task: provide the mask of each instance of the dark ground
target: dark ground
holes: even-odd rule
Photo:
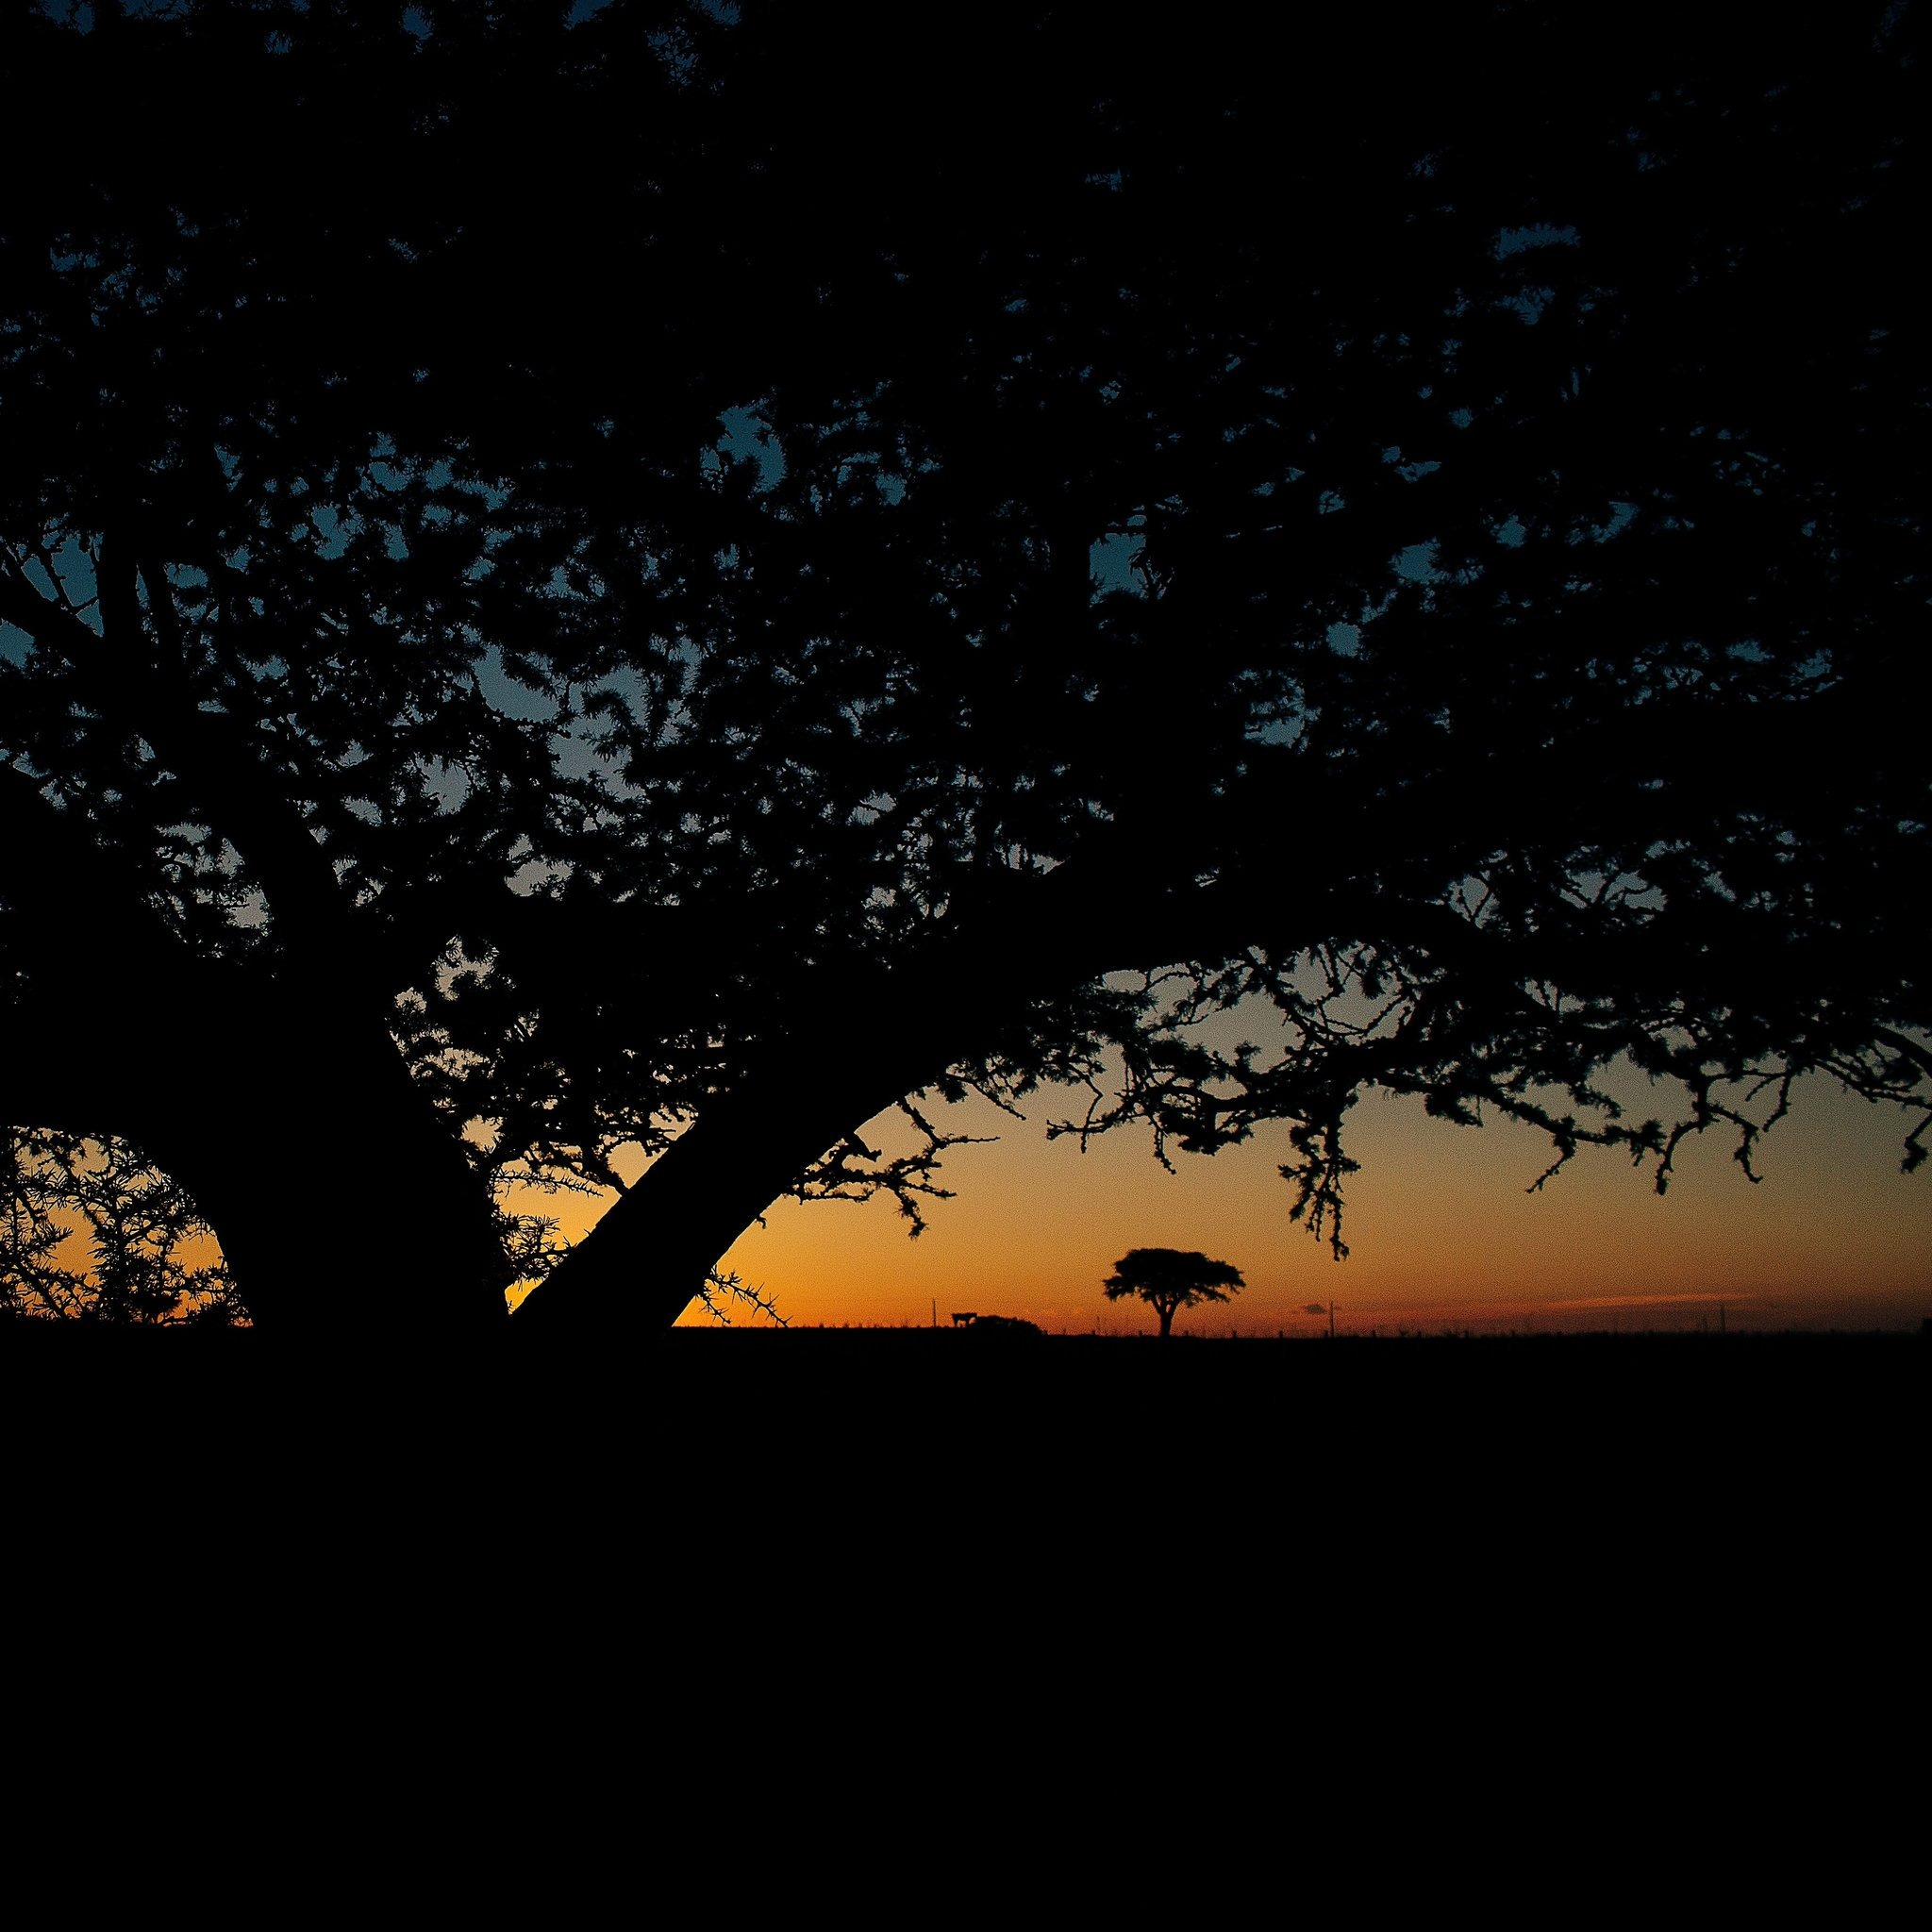
[[[822,1750],[867,1751],[869,1804],[963,1745],[1050,1808],[1081,1751],[1089,1782],[1144,1748],[1149,1697],[1226,1754],[1264,1737],[1270,1767],[1348,1761],[1364,1795],[1427,1764],[1431,1793],[1456,1788],[1468,1751],[1507,1741],[1524,1790],[1541,1790],[1552,1765],[1639,1752],[1699,1794],[1720,1760],[1790,1752],[1795,1723],[1888,1726],[1922,1674],[1929,1340],[1914,1335],[1240,1341],[982,1338],[950,1331],[675,1331],[643,1359],[398,1361],[359,1354],[319,1365],[252,1335],[30,1333],[0,1326],[0,1450],[8,1599],[21,1667],[46,1691],[88,1681],[168,1687],[167,1738],[191,1736],[210,1687],[257,1686],[251,1753],[347,1725],[377,1772],[410,1785],[409,1727],[430,1724],[516,1791],[621,1751],[635,1770],[672,1734],[744,1777],[790,1762],[786,1790],[817,1789]]]
[[[1727,1462],[1748,1443],[1771,1464],[1921,1441],[1932,1339],[1907,1334],[1572,1335],[1313,1340],[983,1336],[970,1330],[691,1330],[668,1336],[656,1387],[667,1430],[719,1426],[766,1446],[812,1444],[964,1473],[975,1465],[1026,1468],[1036,1453],[1078,1446],[1099,1461],[1157,1442],[1198,1469],[1233,1455],[1282,1461],[1284,1479],[1352,1458],[1389,1475],[1473,1454],[1518,1457],[1536,1449],[1613,1463],[1625,1455],[1724,1446]]]
[[[1300,1520],[1327,1511],[1633,1511],[1716,1522],[1748,1509],[1923,1507],[1932,1339],[1910,1334],[1243,1340],[1002,1337],[947,1330],[675,1330],[654,1349],[569,1363],[517,1356],[406,1363],[363,1351],[319,1362],[250,1333],[87,1331],[0,1326],[0,1442],[28,1492],[224,1496],[266,1507],[290,1485],[443,1495],[469,1507],[678,1513],[681,1499],[781,1522],[824,1510],[931,1520],[991,1512],[1024,1518],[1126,1510],[1161,1518],[1228,1510]]]

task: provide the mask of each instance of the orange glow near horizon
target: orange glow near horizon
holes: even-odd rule
[[[1001,1136],[996,1144],[954,1149],[941,1174],[958,1198],[931,1204],[927,1232],[913,1241],[892,1203],[779,1205],[737,1241],[720,1265],[763,1291],[793,1325],[946,1325],[956,1310],[1025,1317],[1052,1332],[1151,1333],[1153,1314],[1137,1302],[1107,1303],[1100,1284],[1118,1257],[1136,1245],[1197,1249],[1241,1269],[1248,1287],[1230,1302],[1180,1313],[1175,1334],[1324,1334],[1332,1301],[1338,1333],[1588,1329],[1913,1328],[1932,1310],[1932,1171],[1906,1178],[1897,1170],[1905,1119],[1814,1080],[1800,1088],[1791,1115],[1759,1144],[1760,1185],[1751,1185],[1716,1132],[1683,1146],[1668,1194],[1622,1157],[1591,1148],[1537,1194],[1524,1191],[1549,1159],[1546,1141],[1513,1123],[1471,1129],[1426,1118],[1417,1104],[1377,1096],[1356,1108],[1344,1263],[1289,1219],[1285,1134],[1162,1171],[1143,1136],[1114,1135],[1082,1153],[1072,1138],[1046,1142],[1043,1123],[1065,1106],[1048,1095],[1024,1125],[976,1103],[943,1111],[949,1127]],[[695,1305],[683,1322],[709,1323]],[[866,1132],[890,1135],[890,1117]]]

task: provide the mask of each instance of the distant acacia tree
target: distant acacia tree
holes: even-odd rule
[[[542,1276],[514,1323],[587,1339],[669,1324],[773,1199],[891,1195],[917,1224],[949,1141],[941,1100],[1085,1084],[1081,1134],[1141,1123],[1163,1154],[1279,1133],[1293,1209],[1339,1252],[1346,1117],[1366,1091],[1542,1127],[1557,1164],[1593,1141],[1668,1172],[1683,1135],[1717,1127],[1750,1147],[1806,1073],[1923,1113],[1932,1080],[1924,916],[1932,854],[1923,674],[1932,356],[1920,281],[1931,114],[1920,7],[1872,0],[1734,22],[1720,9],[1488,5],[1147,13],[1086,4],[936,9],[789,0],[615,0],[575,25],[563,4],[96,3],[0,12],[0,1123],[138,1157],[193,1201],[260,1327],[431,1344],[500,1328],[510,1286]],[[528,1185],[608,1190],[616,1202],[569,1252],[505,1208]],[[1633,1115],[1607,1074],[1634,1066],[1658,1098]],[[861,1138],[895,1104],[903,1138]]]
[[[1160,1337],[1169,1336],[1175,1312],[1205,1303],[1227,1301],[1245,1285],[1239,1271],[1224,1261],[1212,1260],[1197,1251],[1148,1248],[1132,1250],[1118,1262],[1103,1288],[1109,1301],[1134,1296],[1157,1310]]]

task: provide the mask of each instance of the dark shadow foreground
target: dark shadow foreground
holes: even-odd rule
[[[411,1365],[341,1357],[328,1372],[243,1334],[28,1335],[0,1330],[0,1446],[10,1479],[8,1545],[21,1605],[54,1630],[135,1617],[167,1638],[138,1668],[143,1682],[258,1687],[264,1750],[351,1709],[440,1711],[441,1734],[512,1783],[570,1727],[649,1727],[700,1750],[858,1734],[897,1739],[891,1762],[921,1765],[953,1735],[1055,1738],[1084,1704],[1089,1740],[1138,1736],[1153,1698],[1175,1724],[1239,1740],[1266,1707],[1324,1762],[1409,1734],[1446,1697],[1445,1737],[1491,1724],[1499,1696],[1532,1704],[1559,1755],[1625,1722],[1630,1702],[1741,1740],[1784,1722],[1735,1646],[1790,1660],[1831,1656],[1876,1682],[1918,1668],[1926,1345],[1916,1337],[1180,1343],[1048,1338],[990,1343],[930,1332],[672,1333],[649,1359],[573,1366],[475,1350]]]
[[[315,1507],[494,1521],[511,1538],[566,1521],[671,1525],[690,1535],[758,1521],[780,1528],[871,1524],[886,1536],[1002,1519],[1013,1527],[1129,1517],[1147,1530],[1218,1515],[1268,1522],[1274,1532],[1403,1522],[1720,1525],[1746,1515],[1822,1516],[1904,1503],[1924,1467],[1928,1344],[1911,1334],[1185,1341],[1048,1337],[982,1338],[942,1330],[675,1331],[632,1358],[529,1357],[485,1346],[403,1358],[296,1352],[251,1332],[91,1332],[16,1323],[0,1329],[0,1396],[9,1464],[26,1491],[111,1509],[193,1507],[265,1521],[298,1492]]]
[[[1790,1765],[1794,1710],[1892,1712],[1920,1672],[1925,1345],[1915,1336],[1324,1343],[1001,1341],[906,1332],[673,1333],[649,1360],[581,1368],[473,1353],[411,1366],[342,1357],[325,1372],[249,1334],[25,1332],[0,1327],[0,1445],[9,1479],[8,1552],[20,1626],[40,1645],[25,1674],[55,1694],[70,1735],[76,1687],[116,1685],[115,1742],[142,1712],[163,1739],[218,1737],[278,1806],[284,1787],[261,1774],[344,1736],[368,1743],[356,1772],[374,1842],[419,1833],[426,1780],[472,1794],[482,1836],[523,1831],[545,1801],[563,1814],[558,1842],[633,1846],[635,1785],[610,1740],[696,1766],[708,1790],[766,1774],[849,1808],[941,1793],[965,1741],[1000,1749],[1001,1801],[1032,1817],[1178,1739],[1230,1765],[1262,1746],[1256,1792],[1273,1809],[1350,1789],[1383,1838],[1465,1786],[1519,1802],[1492,1755],[1572,1807],[1618,1739],[1657,1743],[1656,1817],[1701,1820],[1736,1764]],[[103,1662],[72,1638],[106,1625],[152,1639]]]
[[[1288,1518],[1341,1505],[1370,1512],[1621,1509],[1724,1515],[1830,1484],[1854,1492],[1906,1484],[1923,1457],[1924,1396],[1932,1349],[1914,1335],[1662,1336],[1158,1342],[1148,1340],[1055,1337],[991,1342],[921,1330],[729,1333],[679,1330],[663,1347],[659,1429],[769,1473],[768,1480],[801,1498],[886,1496],[941,1514],[976,1496],[1074,1514],[1125,1494],[1195,1511],[1227,1502]]]

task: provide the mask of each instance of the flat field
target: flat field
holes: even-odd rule
[[[794,1564],[955,1543],[1063,1569],[1130,1542],[1182,1539],[1307,1554],[1435,1552],[1438,1563],[1533,1563],[1538,1549],[1609,1563],[1720,1562],[1726,1548],[1759,1564],[1912,1545],[1925,1497],[1932,1340],[1915,1334],[1657,1335],[1302,1340],[997,1336],[948,1330],[676,1330],[639,1355],[527,1360],[509,1348],[481,1357],[399,1361],[368,1348],[314,1360],[249,1333],[44,1332],[0,1328],[0,1434],[15,1504],[51,1522],[110,1521],[137,1541],[282,1536],[290,1524],[325,1524],[338,1542],[384,1538],[420,1563],[453,1538],[549,1555],[727,1543],[786,1550]]]

